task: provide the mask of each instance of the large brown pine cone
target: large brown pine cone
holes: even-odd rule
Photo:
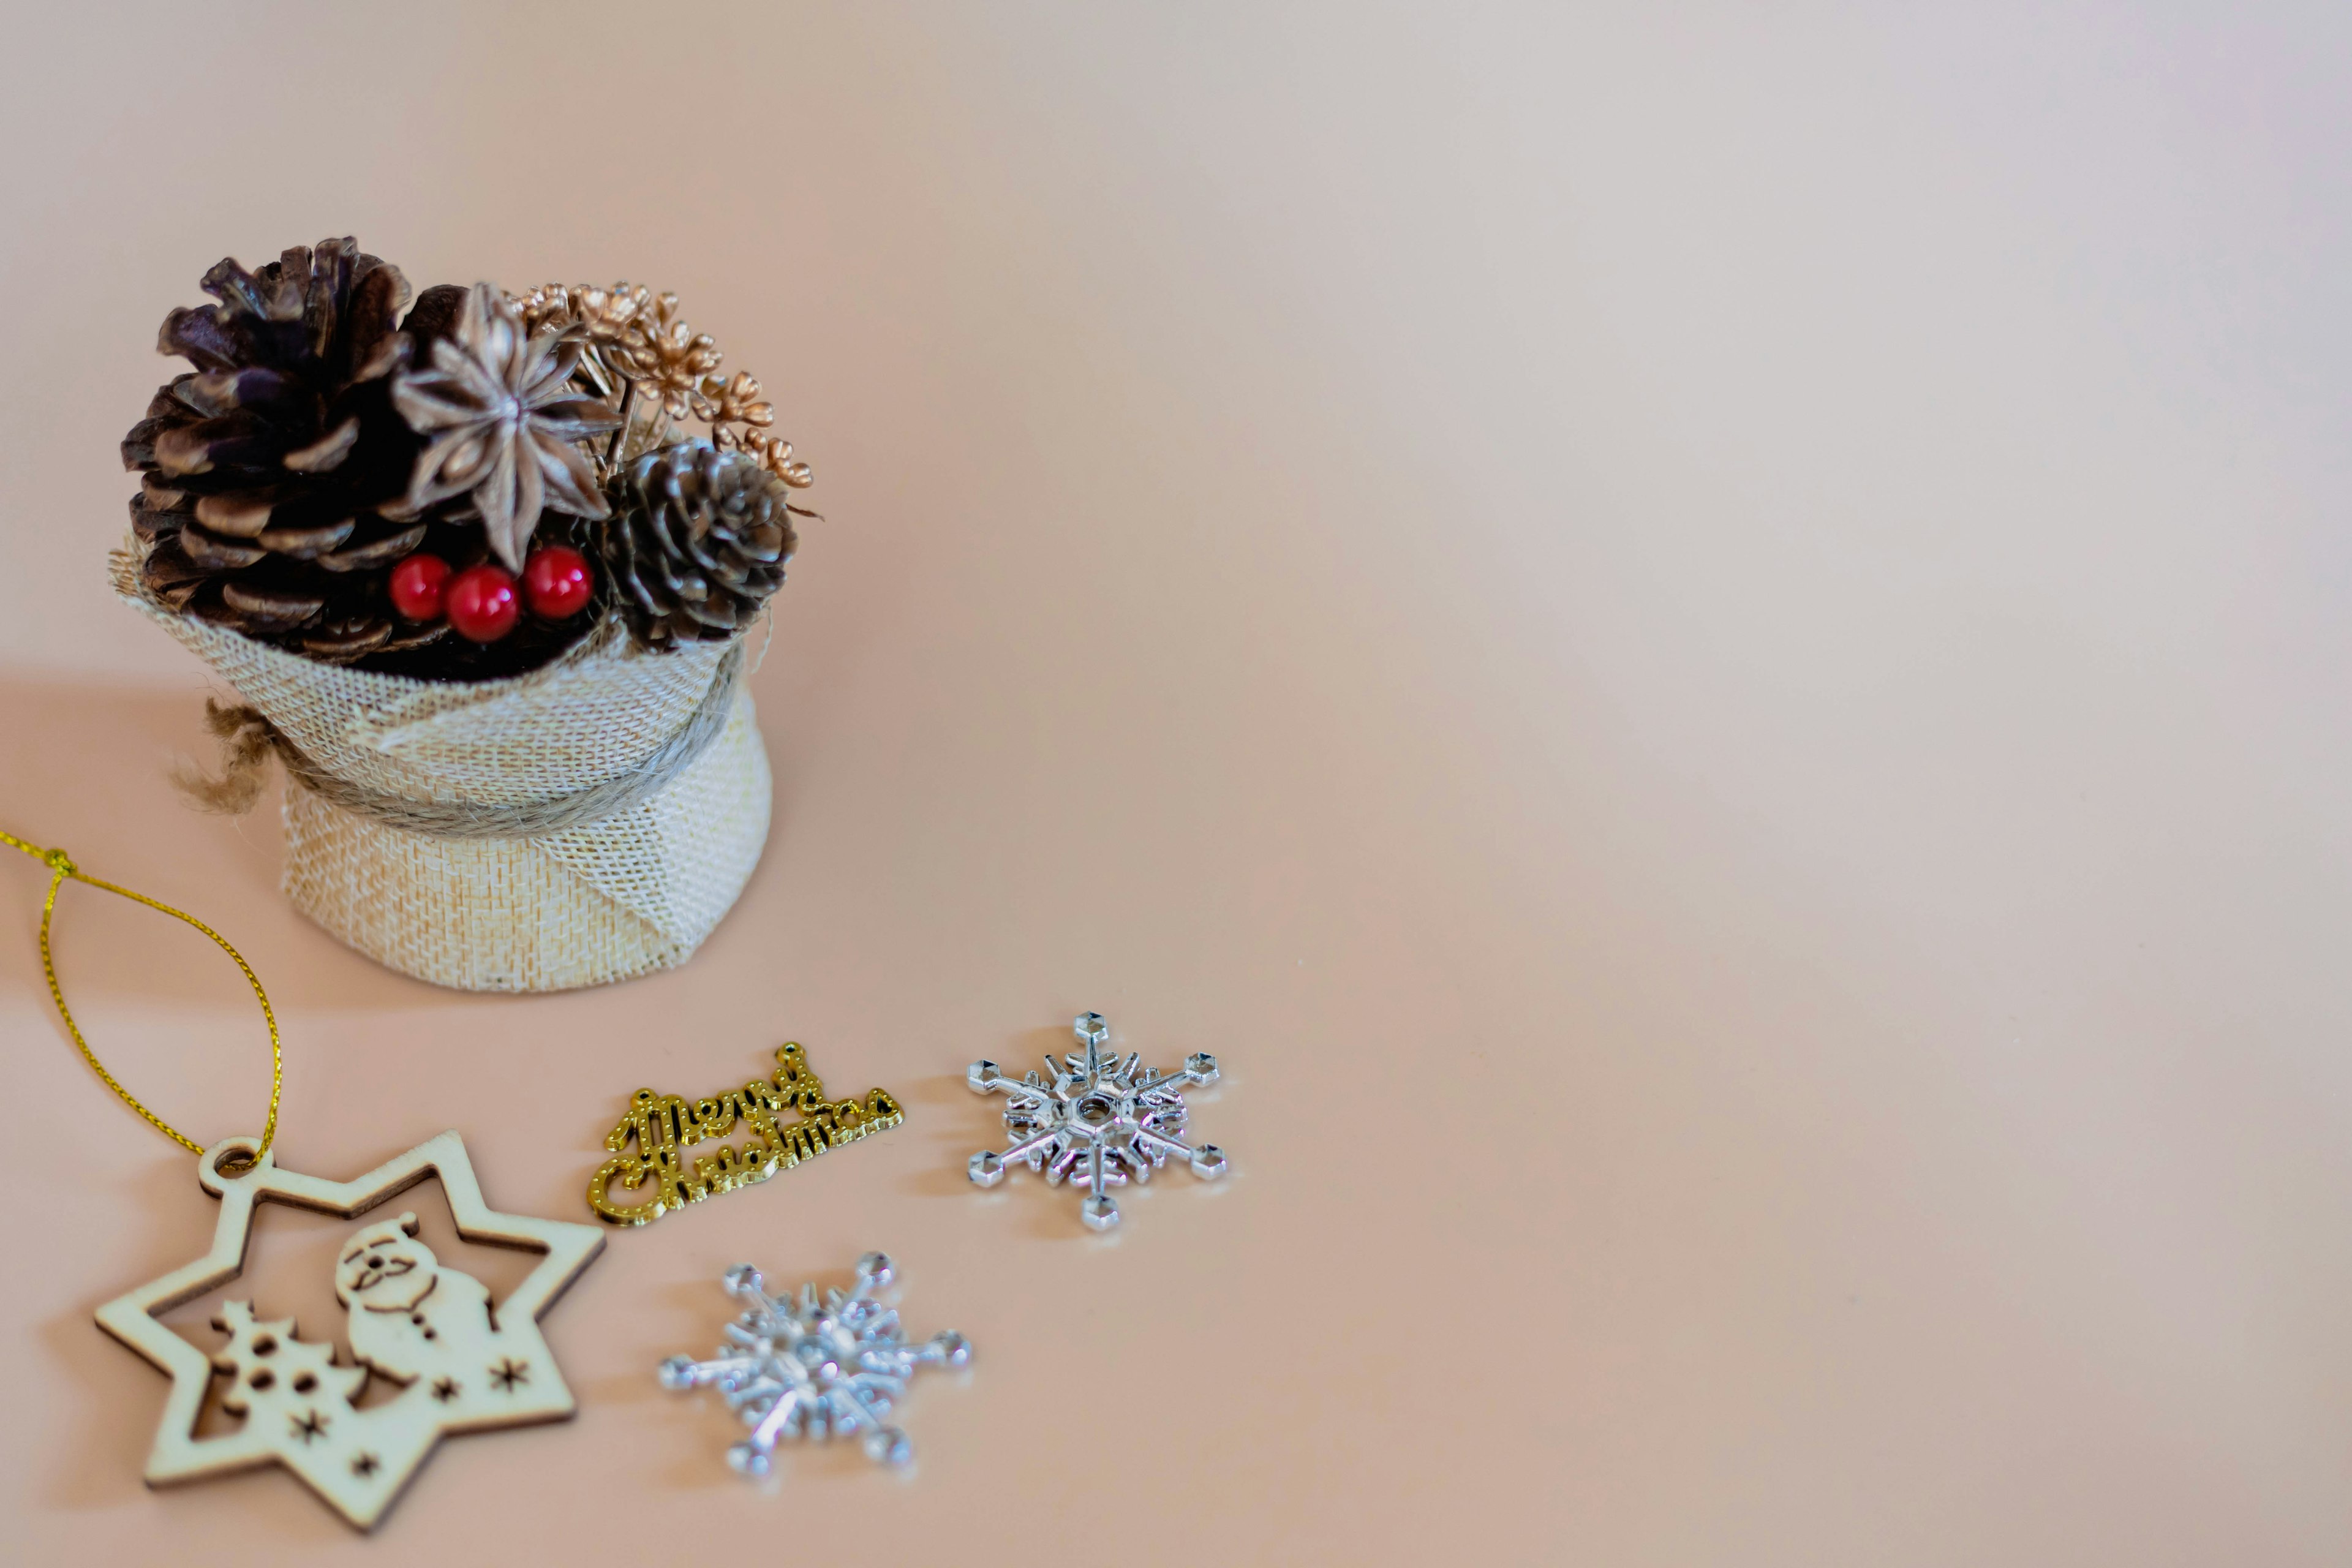
[[[196,368],[163,386],[121,444],[125,465],[144,477],[131,509],[134,530],[146,545],[142,579],[161,602],[196,616],[327,660],[342,661],[438,637],[444,626],[412,627],[391,615],[383,582],[390,566],[425,542],[430,519],[393,519],[422,441],[392,408],[385,376],[413,352],[398,316],[410,290],[399,271],[342,237],[295,249],[251,272],[226,258],[205,273],[201,285],[219,304],[171,311],[159,334],[159,352],[185,356]]]
[[[614,497],[614,516],[604,531],[604,552],[618,606],[640,643],[659,651],[687,641],[723,639],[748,623],[784,580],[786,562],[796,545],[785,483],[751,456],[696,439],[647,452],[630,467]]]

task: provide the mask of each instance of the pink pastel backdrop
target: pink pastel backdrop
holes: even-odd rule
[[[277,1472],[153,1495],[137,1479],[163,1383],[91,1324],[97,1302],[198,1252],[214,1215],[186,1159],[104,1096],[62,1037],[33,961],[40,868],[0,862],[0,1000],[19,1155],[0,1330],[0,1554],[19,1562],[635,1563],[726,1557],[893,1563],[2331,1564],[2352,1559],[2351,545],[2352,16],[2340,6],[798,5],[295,5],[9,6],[2,166],[0,823],[215,921],[268,979],[287,1028],[286,1163],[341,1177],[456,1126],[494,1205],[573,1217],[602,1134],[638,1084],[698,1094],[753,1073],[791,1037],[841,1089],[898,1093],[905,1128],[613,1243],[547,1325],[583,1406],[569,1426],[453,1440],[370,1542]],[[688,969],[608,992],[521,1001],[441,993],[373,968],[285,909],[273,813],[231,822],[184,811],[163,775],[201,751],[202,670],[102,589],[127,491],[113,446],[163,373],[151,334],[209,262],[351,232],[424,283],[651,280],[765,380],[821,483],[757,692],[777,774],[775,833],[744,901]],[[909,1326],[971,1335],[974,1369],[918,1386],[909,1479],[843,1451],[793,1456],[774,1496],[726,1474],[724,1413],[656,1388],[654,1363],[715,1341],[726,1263],[837,1281],[867,1247],[898,1257]],[[982,1195],[961,1174],[995,1119],[961,1083],[971,1058],[1029,1061],[1090,1006],[1156,1061],[1213,1049],[1228,1079],[1195,1119],[1234,1159],[1228,1184],[1154,1183],[1108,1241],[1031,1179]],[[198,938],[80,891],[65,911],[63,972],[112,1066],[200,1137],[252,1129],[266,1080],[250,1002]],[[319,1263],[337,1227],[278,1214],[247,1284],[330,1328]]]

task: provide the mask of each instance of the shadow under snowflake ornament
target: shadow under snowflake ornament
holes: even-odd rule
[[[999,1184],[1012,1163],[1024,1161],[1055,1185],[1068,1178],[1087,1189],[1079,1212],[1086,1226],[1099,1231],[1117,1226],[1120,1213],[1108,1187],[1144,1181],[1172,1154],[1187,1160],[1195,1176],[1209,1181],[1225,1173],[1227,1158],[1216,1145],[1189,1145],[1181,1136],[1187,1116],[1181,1090],[1218,1079],[1217,1060],[1209,1053],[1193,1053],[1180,1071],[1165,1074],[1142,1067],[1139,1053],[1121,1058],[1102,1052],[1109,1029],[1102,1014],[1087,1013],[1075,1019],[1074,1031],[1084,1050],[1058,1058],[1048,1053],[1045,1077],[1033,1069],[1021,1079],[1011,1079],[992,1060],[976,1061],[968,1068],[968,1084],[977,1093],[1006,1093],[1005,1127],[1013,1141],[1003,1152],[984,1151],[971,1156],[969,1178],[982,1188]]]
[[[677,1391],[715,1386],[751,1431],[728,1450],[728,1464],[739,1473],[754,1479],[770,1474],[775,1444],[786,1438],[823,1441],[863,1432],[864,1451],[877,1462],[905,1467],[914,1457],[907,1434],[885,1421],[919,1367],[964,1367],[971,1349],[961,1334],[945,1331],[920,1346],[907,1343],[896,1310],[877,1299],[897,1278],[889,1258],[877,1251],[860,1258],[852,1290],[828,1289],[821,1300],[814,1283],[804,1284],[797,1296],[769,1297],[760,1270],[748,1264],[735,1265],[721,1277],[726,1291],[747,1305],[725,1331],[728,1340],[708,1362],[672,1356],[657,1369],[662,1386]]]

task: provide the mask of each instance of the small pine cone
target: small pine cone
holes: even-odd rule
[[[394,635],[389,622],[379,638],[383,572],[425,540],[424,521],[385,519],[375,509],[400,497],[420,442],[393,410],[383,375],[411,352],[398,316],[409,289],[398,270],[341,238],[294,249],[250,272],[228,258],[207,271],[201,284],[218,304],[171,311],[159,335],[159,351],[186,357],[196,368],[163,386],[121,445],[125,465],[143,477],[130,508],[147,589],[171,608],[332,661],[358,658]]]
[[[689,441],[646,454],[632,465],[620,485],[613,520],[603,531],[603,552],[620,608],[640,644],[667,651],[686,641],[723,639],[745,626],[782,584],[795,542],[785,483],[746,453],[720,451],[706,441]]]

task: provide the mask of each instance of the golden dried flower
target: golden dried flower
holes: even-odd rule
[[[790,446],[765,432],[777,417],[758,380],[746,373],[720,374],[721,353],[709,335],[696,333],[680,317],[677,296],[621,282],[608,288],[544,284],[510,301],[530,333],[564,331],[586,343],[575,375],[581,390],[599,395],[626,413],[626,428],[598,458],[604,477],[679,437],[673,422],[692,417],[708,425],[713,447],[752,455],[763,470],[796,489],[814,482],[808,465],[793,458]]]
[[[765,427],[774,422],[774,408],[762,399],[761,384],[747,373],[738,372],[731,379],[716,375],[704,377],[692,400],[693,414],[716,428],[730,423]]]
[[[545,331],[561,330],[573,321],[570,290],[561,284],[546,284],[535,288],[520,297],[507,296],[508,300],[518,311],[527,334],[536,336]]]
[[[727,439],[724,432],[719,443],[722,447],[737,446],[753,457],[764,469],[794,489],[806,489],[814,483],[813,470],[808,463],[795,458],[791,442],[761,430],[745,430],[738,438]]]
[[[619,342],[651,299],[650,289],[622,281],[608,289],[589,285],[542,284],[513,301],[520,311],[526,330],[532,334],[577,325],[592,346]]]
[[[592,342],[602,344],[621,342],[652,299],[649,289],[622,281],[607,289],[581,285],[570,290],[573,317],[587,331]]]
[[[671,419],[688,418],[703,378],[717,370],[722,356],[709,334],[697,334],[677,314],[677,299],[666,292],[653,300],[651,309],[636,311],[615,347],[618,366],[635,384],[640,394],[658,401]]]

